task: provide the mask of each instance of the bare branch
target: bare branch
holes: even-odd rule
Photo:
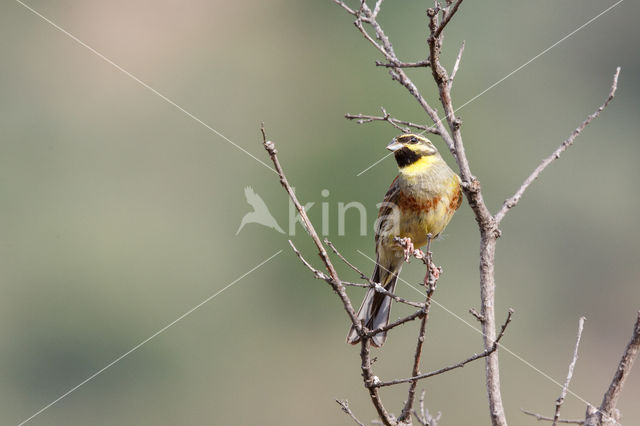
[[[411,68],[430,67],[430,60],[424,60],[416,62],[402,62],[398,61],[388,62],[384,62],[377,60],[375,62],[376,66],[391,68]]]
[[[447,1],[449,11],[444,11],[443,23],[438,23],[438,6],[428,9],[430,35],[427,40],[429,47],[429,57],[433,79],[437,85],[447,124],[451,133],[440,131],[457,163],[461,179],[461,185],[468,203],[474,214],[480,233],[480,285],[481,313],[483,319],[481,323],[484,347],[487,354],[485,360],[485,375],[490,417],[492,426],[507,426],[506,416],[501,396],[498,351],[493,350],[496,336],[495,301],[495,252],[497,239],[500,235],[500,231],[494,218],[484,202],[480,184],[472,172],[466,154],[461,131],[461,120],[456,117],[447,72],[440,62],[442,43],[441,33],[459,7],[461,0],[452,3]]]
[[[418,308],[423,309],[424,304],[410,301],[398,296],[387,290],[379,284],[372,281],[361,273],[364,279],[370,282],[366,284],[349,282],[345,281],[341,281],[342,286],[347,286],[367,288],[373,288],[378,292],[386,295],[394,300],[394,301]],[[313,273],[315,278],[323,280],[332,285],[335,285],[333,278],[313,267],[303,256],[291,240],[288,241],[294,252],[304,265]],[[351,264],[338,253],[339,256],[346,262],[353,267]],[[333,250],[335,250],[331,243],[326,240]],[[406,322],[415,318],[412,318],[404,322]],[[378,332],[384,331],[383,329]]]
[[[425,338],[428,316],[426,313],[421,319],[419,331],[414,358],[414,362],[411,375],[415,377],[420,374],[420,361]],[[407,420],[411,417],[411,412],[415,396],[415,391],[417,386],[418,380],[414,380],[410,382],[408,394],[402,413],[398,420],[403,421]]]
[[[403,324],[414,320],[421,317],[424,313],[424,309],[420,309],[411,314],[401,318],[397,320],[382,327],[377,328],[369,331],[369,332],[365,334],[369,337],[371,337],[377,334],[390,330]]]
[[[463,41],[457,57],[448,82],[448,86],[449,90],[451,90],[452,84],[460,65],[462,56],[465,46],[465,41]]]
[[[304,265],[314,274],[315,278],[320,279],[327,281],[327,280],[331,281],[331,277],[313,267],[303,256],[290,239],[288,241],[294,252]]]
[[[458,0],[450,7],[444,11],[444,17],[434,34],[434,37],[438,38],[441,34],[446,26],[450,21],[453,16],[454,16],[463,0]]]
[[[617,402],[620,396],[624,383],[630,372],[640,349],[640,311],[639,311],[635,322],[631,339],[626,347],[615,373],[609,388],[605,394],[599,410],[588,410],[585,424],[610,425],[616,424],[620,414],[616,408]],[[595,418],[596,422],[592,423]]]
[[[394,426],[395,423],[391,415],[387,412],[379,398],[378,389],[370,385],[377,382],[377,377],[373,375],[371,368],[370,351],[370,337],[366,334],[366,330],[357,317],[350,300],[326,251],[304,209],[297,199],[284,173],[277,156],[277,151],[273,142],[267,140],[263,124],[261,130],[263,138],[263,144],[271,159],[280,178],[280,183],[284,187],[299,213],[306,229],[319,251],[319,255],[323,262],[329,274],[328,278],[324,278],[324,273],[317,270],[308,262],[302,256],[291,241],[290,244],[304,265],[312,271],[317,278],[322,278],[330,284],[342,301],[344,308],[361,338],[361,366],[363,379],[374,405],[381,419],[386,426]]]
[[[609,94],[605,101],[593,114],[589,115],[555,151],[549,157],[545,158],[524,182],[512,197],[506,200],[501,208],[495,216],[495,220],[499,224],[510,209],[516,206],[519,201],[526,190],[551,163],[555,160],[574,143],[575,139],[580,135],[587,125],[597,118],[600,114],[609,104],[614,97],[617,87],[619,74],[621,69],[619,66],[614,75],[613,80]]]
[[[569,384],[572,378],[574,369],[578,358],[578,350],[584,326],[585,317],[581,317],[579,320],[578,332],[571,363],[570,363],[567,376],[564,384],[562,388],[561,394],[556,401],[555,412],[553,419],[553,426],[555,426],[558,422],[560,413],[560,409],[565,399],[568,389]]]
[[[429,311],[431,304],[431,299],[435,290],[439,273],[434,275],[433,271],[438,269],[433,262],[431,252],[427,250],[426,257],[427,275],[425,278],[425,285],[427,285],[427,293],[425,303],[424,314],[421,319],[414,357],[414,361],[411,375],[415,377],[420,374],[420,361],[424,343],[426,331],[426,325],[429,318]],[[412,380],[410,384],[406,401],[401,414],[398,420],[400,423],[410,420],[412,408],[415,397],[415,391],[417,386],[418,380]]]
[[[506,320],[502,327],[501,331],[491,348],[485,349],[482,353],[476,354],[458,363],[430,372],[403,379],[399,379],[386,382],[379,382],[375,387],[381,387],[390,386],[402,383],[406,383],[427,378],[447,372],[462,367],[467,364],[478,359],[486,357],[497,350],[499,345],[499,342],[504,335],[505,330],[511,321],[513,313],[513,309],[510,309]]]
[[[476,354],[458,363],[450,365],[446,367],[426,373],[407,378],[401,379],[392,380],[387,382],[381,382],[376,385],[378,387],[383,387],[395,385],[403,383],[407,383],[423,379],[442,374],[455,369],[460,368],[469,363],[478,359],[484,358],[497,349],[497,345],[495,348],[491,348],[482,352],[483,353]]]
[[[512,321],[512,317],[514,313],[514,309],[510,308],[509,307],[507,317],[505,321],[501,327],[501,329],[493,345],[495,347],[497,347],[500,340],[501,340],[505,333],[507,327],[510,323]]]
[[[280,182],[288,194],[298,211],[307,231],[311,237],[319,251],[319,255],[326,267],[329,274],[332,279],[331,285],[342,301],[345,310],[359,334],[363,334],[363,329],[362,325],[358,319],[350,300],[324,247],[316,231],[308,217],[304,208],[299,202],[284,173],[277,156],[277,151],[273,142],[267,140],[264,125],[261,125],[261,131],[263,138],[263,144],[273,163],[280,178]]]
[[[377,0],[373,10],[372,17],[375,19],[380,11],[383,0]]]
[[[414,415],[422,426],[430,426],[427,421],[424,402],[425,396],[426,391],[423,389],[419,400],[420,414],[418,414],[414,409],[413,413]]]
[[[334,0],[346,10],[357,18],[354,23],[363,36],[379,51],[380,51],[389,63],[402,63],[398,59],[391,43],[376,19],[376,17],[371,11],[365,2],[361,2],[361,8],[357,11],[353,11],[344,5],[343,1]],[[434,123],[438,134],[440,134],[447,144],[450,150],[453,150],[453,142],[438,116],[437,111],[429,105],[425,98],[420,93],[415,85],[400,67],[395,66],[390,69],[390,73],[393,79],[397,81],[407,89],[416,99],[420,105]],[[379,43],[370,35],[364,27],[363,23],[370,24]]]
[[[429,26],[431,34],[427,41],[429,46],[429,57],[433,78],[438,87],[441,103],[444,109],[445,117],[436,123],[441,135],[447,144],[459,167],[462,184],[467,200],[475,215],[482,235],[486,236],[486,243],[493,243],[490,239],[497,238],[498,230],[491,214],[484,202],[479,183],[472,173],[467,159],[460,129],[462,122],[456,118],[450,91],[449,78],[445,69],[440,62],[441,45],[442,41],[437,30],[443,27],[438,22],[438,9],[431,8],[426,10],[429,18]],[[491,340],[493,332],[488,329],[495,328],[495,321],[489,317],[488,323],[483,326],[483,333]],[[485,278],[481,278],[481,284],[487,287],[489,278],[487,269],[482,269]],[[451,134],[440,129],[443,119],[448,123]],[[483,252],[493,257],[491,246]],[[491,409],[492,413],[496,411],[503,412],[502,407],[498,410]],[[491,277],[491,287],[493,287],[494,277]],[[452,7],[459,6],[461,0]],[[501,422],[506,425],[506,418]],[[448,17],[451,19],[451,12]],[[497,367],[494,365],[491,370]]]
[[[351,263],[340,253],[332,242],[326,238],[323,240],[341,260],[348,266],[357,273],[359,274],[362,279],[366,280],[370,283],[374,282],[365,274],[361,271],[354,265]]]
[[[370,338],[361,338],[361,349],[360,354],[362,362],[361,367],[363,380],[368,391],[373,404],[380,418],[385,426],[394,426],[395,422],[390,414],[387,412],[380,399],[378,389],[373,385],[379,381],[378,377],[373,375],[371,367],[370,350]]]
[[[521,410],[524,414],[532,416],[536,418],[536,420],[541,421],[547,421],[551,422],[554,421],[554,418],[541,415],[527,410],[521,409]],[[581,425],[585,423],[584,422],[583,420],[561,419],[557,419],[557,423],[570,424],[577,424]]]
[[[325,242],[340,259],[348,266],[360,275],[361,278],[368,281],[368,284],[360,285],[364,287],[373,288],[376,292],[387,295],[397,302],[409,305],[418,308],[424,308],[424,303],[419,303],[410,301],[398,296],[391,292],[387,290],[378,283],[377,283],[372,280],[355,266],[350,262],[340,253],[332,242],[325,238]],[[353,283],[349,283],[350,285]]]
[[[413,410],[413,414],[422,426],[437,426],[437,422],[439,421],[441,417],[440,411],[435,418],[430,414],[428,409],[425,408],[424,399],[425,401],[425,390],[423,390],[419,399],[420,413],[416,412],[416,410]]]
[[[350,287],[369,288],[371,284],[367,283],[357,283],[346,281],[343,280],[342,283],[345,287]]]
[[[383,116],[376,116],[360,114],[345,114],[345,118],[352,120],[357,120],[357,124],[363,124],[375,121],[385,121],[390,123],[394,127],[405,133],[410,133],[410,127],[434,134],[438,134],[438,130],[433,127],[414,123],[407,121],[393,118],[383,109]],[[402,127],[402,125],[406,126],[408,127]]]
[[[351,417],[354,421],[354,422],[360,426],[366,426],[361,422],[360,422],[351,410],[348,405],[348,401],[347,400],[341,401],[336,399],[335,401],[340,405],[343,412],[344,412]]]
[[[381,52],[386,59],[392,62],[398,61],[392,46],[390,42],[380,27],[375,20],[376,19],[370,17],[371,13],[367,5],[363,2],[362,7],[358,13],[358,18],[354,23],[354,24],[367,40],[377,49]],[[369,34],[363,26],[363,22],[369,23],[373,26],[376,33],[376,38],[381,41],[381,44],[375,41]],[[362,15],[364,11],[364,18]]]
[[[338,0],[334,0],[334,2],[343,8],[350,14],[356,16],[357,14],[358,13],[354,10],[348,7],[344,1]]]
[[[474,308],[473,307],[469,309],[469,313],[476,318],[477,321],[481,323],[484,321],[484,317]]]
[[[373,287],[376,292],[387,295],[387,296],[392,298],[394,301],[408,305],[417,308],[424,309],[424,303],[413,302],[405,299],[387,290],[378,283],[373,282],[369,283],[369,287]],[[373,330],[371,332],[378,330],[379,329]],[[379,331],[384,331],[383,329]],[[389,327],[392,328],[394,327]]]
[[[440,101],[444,109],[444,118],[440,118],[437,110],[429,104],[403,69],[419,63],[399,62],[391,43],[376,19],[381,7],[381,0],[377,1],[372,13],[365,0],[361,0],[358,10],[348,8],[342,1],[334,0],[356,18],[354,24],[362,34],[383,56],[386,62],[377,61],[376,65],[388,68],[391,77],[407,89],[434,123],[432,132],[440,135],[453,155],[459,168],[462,188],[478,224],[480,232],[480,286],[481,308],[476,317],[482,324],[484,351],[456,364],[428,374],[414,374],[411,378],[388,382],[373,380],[370,371],[365,371],[365,348],[368,352],[367,339],[363,337],[362,356],[363,362],[363,375],[370,391],[374,405],[379,402],[371,391],[379,387],[410,382],[415,392],[414,384],[417,380],[458,368],[476,359],[484,357],[486,361],[486,385],[492,426],[506,426],[507,422],[501,396],[497,347],[511,319],[511,311],[501,330],[497,334],[495,316],[495,253],[496,241],[500,236],[499,224],[505,213],[518,202],[521,193],[512,206],[503,206],[496,216],[492,215],[484,201],[479,182],[471,171],[462,139],[461,128],[462,121],[456,117],[451,96],[452,81],[459,69],[464,46],[460,49],[450,77],[440,62],[444,31],[460,7],[462,0],[447,0],[445,8],[436,0],[433,8],[428,9],[430,35],[427,40],[429,47],[429,58],[420,65],[429,65],[438,88]],[[383,116],[346,116],[361,123],[376,121],[386,121],[399,130],[406,130],[411,127],[408,122],[392,119],[383,109]],[[384,423],[388,424],[391,418],[376,407]],[[418,311],[398,322],[406,321],[410,318],[419,318],[422,312]],[[569,139],[575,139],[587,123]],[[614,87],[617,83],[618,69],[615,79]],[[600,109],[590,121],[599,115]],[[372,333],[381,332],[373,329]],[[420,130],[428,130],[420,126]]]

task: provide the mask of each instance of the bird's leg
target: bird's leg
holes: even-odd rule
[[[414,254],[415,248],[413,243],[410,237],[398,237],[394,238],[395,242],[403,248],[405,262],[409,262],[410,257]]]
[[[431,233],[428,233],[426,236],[427,239],[426,252],[429,256],[431,254],[430,251],[430,246],[432,239],[433,238]]]
[[[432,234],[428,233],[427,236],[427,240],[426,253],[424,256],[426,260],[427,267],[427,271],[424,280],[424,285],[427,289],[436,282],[439,278],[440,273],[440,269],[433,264],[432,259],[432,254],[430,250],[430,245],[432,238],[433,240]]]

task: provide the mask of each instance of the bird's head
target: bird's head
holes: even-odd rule
[[[392,140],[387,147],[387,149],[393,152],[399,167],[402,168],[412,164],[424,157],[439,155],[438,151],[431,141],[424,136],[413,134],[404,134],[393,139]]]

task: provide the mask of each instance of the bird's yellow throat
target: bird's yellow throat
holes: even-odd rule
[[[400,172],[404,175],[410,176],[424,173],[428,170],[436,163],[443,160],[437,155],[430,155],[422,156],[417,160],[412,163],[400,168]]]

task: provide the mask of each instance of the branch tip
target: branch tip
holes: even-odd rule
[[[588,116],[554,152],[548,157],[543,160],[522,184],[512,197],[508,198],[494,217],[497,224],[499,224],[510,209],[516,206],[527,189],[551,163],[559,158],[562,153],[572,146],[576,139],[589,124],[600,115],[600,114],[609,104],[614,97],[617,89],[619,75],[622,67],[617,67],[615,72],[608,96],[604,102],[595,112]]]

